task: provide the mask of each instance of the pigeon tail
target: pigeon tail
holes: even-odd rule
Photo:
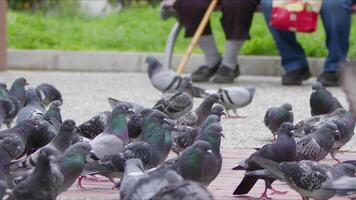
[[[250,189],[251,190],[258,180],[258,177],[246,176],[246,174],[241,182],[238,186],[233,193],[233,195],[241,195],[249,193]]]

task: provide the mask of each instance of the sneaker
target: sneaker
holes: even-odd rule
[[[219,67],[219,68],[215,74],[212,79],[212,82],[219,83],[233,83],[234,79],[240,75],[239,65],[236,65],[235,69],[233,70],[230,68],[226,66],[223,65]]]
[[[195,71],[191,74],[191,78],[193,82],[208,82],[209,80],[216,72],[217,71],[221,61],[219,61],[215,66],[211,68],[205,65],[201,66]]]
[[[298,69],[287,72],[282,78],[282,85],[288,86],[297,85],[301,85],[302,83],[302,81],[309,79],[311,76],[311,74],[308,68],[301,68],[303,69]]]
[[[317,79],[317,81],[321,83],[325,86],[339,86],[340,84],[339,79],[340,81],[339,73],[337,72],[323,72]]]

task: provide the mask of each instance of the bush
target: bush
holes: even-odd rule
[[[60,4],[60,0],[8,0],[9,8],[15,10],[26,10],[33,11],[42,10],[47,11],[50,9],[56,8]]]

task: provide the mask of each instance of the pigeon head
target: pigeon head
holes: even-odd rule
[[[50,84],[44,83],[35,88],[42,94],[40,96],[42,100],[45,105],[49,105],[52,102],[57,100],[58,101],[62,103],[63,103],[63,101],[61,93],[53,86]]]
[[[333,173],[335,177],[335,178],[347,175],[352,177],[354,176],[356,172],[356,168],[353,164],[345,163],[339,163],[341,164],[337,164],[334,166]]]
[[[112,112],[113,117],[115,114],[115,116],[119,114],[128,114],[133,113],[132,105],[128,103],[122,102],[124,103],[120,103],[116,105]]]
[[[209,125],[217,123],[220,123],[220,117],[216,115],[209,115],[202,124],[201,126],[202,130],[203,130],[209,126]]]
[[[39,153],[38,160],[39,163],[41,159],[42,160],[46,160],[48,159],[49,161],[53,161],[55,159],[55,155],[57,154],[56,150],[53,149],[48,147],[44,147],[46,148],[41,149]]]
[[[62,101],[57,100],[53,100],[55,101],[52,101],[51,106],[59,108],[61,105],[62,107]]]
[[[154,110],[150,108],[146,108],[142,109],[139,113],[139,115],[143,118],[147,117],[147,116],[153,112]]]
[[[26,102],[38,101],[39,102],[41,101],[40,97],[39,97],[37,92],[35,88],[31,87],[27,89],[26,92]]]
[[[219,117],[219,119],[222,115],[226,116],[226,114],[224,110],[224,107],[220,105],[216,105],[211,109],[210,114],[210,115],[214,115]]]
[[[156,71],[161,69],[162,67],[161,63],[158,60],[158,59],[152,56],[148,56],[145,61],[148,65],[148,74],[150,78],[151,78]]]
[[[291,122],[284,122],[284,124],[283,122],[279,128],[278,132],[281,133],[289,133],[287,134],[292,135],[292,131],[293,131],[295,127],[294,126]]]
[[[338,139],[342,136],[341,135],[336,124],[332,122],[329,122],[325,124],[321,127],[328,130],[332,132],[336,141]]]
[[[0,148],[1,148],[8,153],[8,154],[11,158],[15,158],[19,153],[19,152],[21,149],[21,143],[19,138],[15,137],[6,137],[0,141]]]
[[[286,102],[283,106],[285,109],[291,111],[293,108],[291,104],[287,103]]]
[[[20,87],[22,88],[26,85],[28,85],[27,81],[24,77],[20,77],[18,78],[13,82],[12,86],[15,87]]]
[[[20,122],[19,122],[17,126],[25,127],[27,129],[25,130],[35,131],[39,131],[39,122],[37,120],[30,118],[31,119],[26,119]]]
[[[207,100],[216,103],[214,102],[218,102],[220,100],[220,96],[217,94],[211,94],[207,97],[206,98]]]
[[[85,157],[90,154],[90,153],[92,149],[91,145],[89,143],[85,142],[79,142],[69,147],[67,151],[71,151],[79,154]]]
[[[178,90],[184,92],[191,91],[193,86],[191,78],[187,76],[186,76],[184,77],[183,78],[181,84]]]
[[[61,129],[64,129],[68,131],[72,131],[76,128],[75,124],[76,125],[75,121],[70,119],[66,120],[61,124]]]
[[[312,90],[316,91],[317,90],[324,89],[324,88],[323,84],[319,82],[316,82],[312,84]]]
[[[210,143],[209,143],[206,141],[201,140],[197,140],[190,148],[203,152],[209,153],[213,153],[211,151],[212,149]]]
[[[220,147],[221,137],[224,137],[223,132],[222,134],[223,129],[221,125],[217,123],[209,125],[206,129],[204,129],[201,135],[198,139],[207,141],[208,142],[209,142],[212,148],[213,152],[218,152],[220,151]]]
[[[169,119],[169,117],[167,115],[160,111],[156,110],[154,111],[145,118],[144,121],[149,121],[158,123],[162,125],[166,123],[170,124]]]

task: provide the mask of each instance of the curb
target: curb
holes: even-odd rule
[[[25,70],[48,70],[71,71],[113,72],[145,72],[147,67],[144,61],[147,56],[151,55],[156,57],[163,62],[163,53],[112,52],[94,51],[66,51],[44,50],[19,50],[9,49],[7,52],[7,61],[8,69]],[[241,73],[245,75],[279,76],[283,73],[279,57],[275,56],[239,56],[239,61]],[[317,75],[322,72],[324,59],[320,58],[310,58],[309,61],[313,75]],[[197,66],[201,65],[203,59],[203,55],[192,55],[192,56],[186,68],[186,72],[192,72]],[[177,67],[183,55],[179,54],[174,56],[173,61],[173,66]]]

